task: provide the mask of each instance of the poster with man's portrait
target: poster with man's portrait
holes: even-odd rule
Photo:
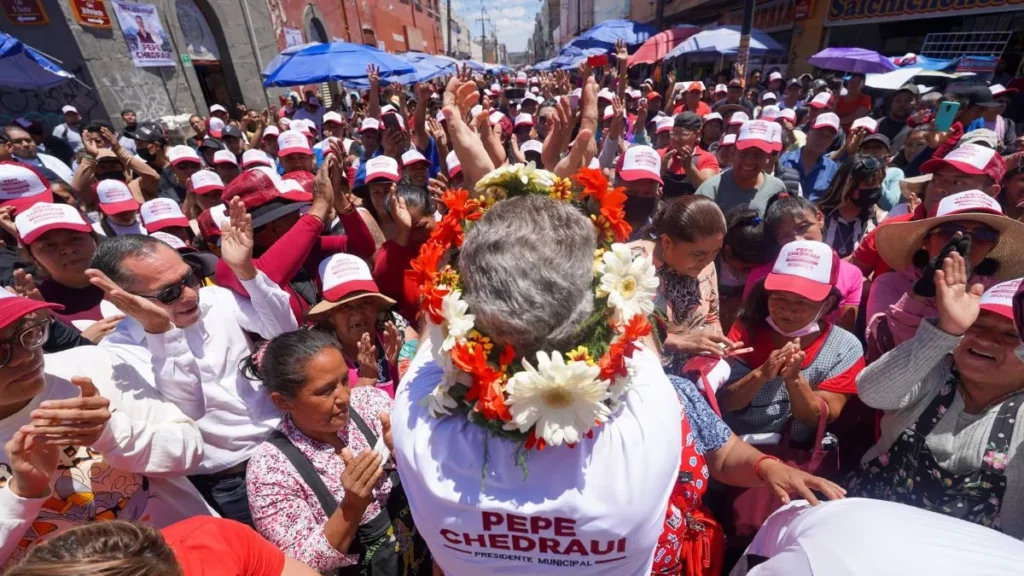
[[[175,66],[175,57],[167,35],[162,27],[156,7],[152,5],[123,2],[114,0],[112,4],[133,60],[137,67]]]

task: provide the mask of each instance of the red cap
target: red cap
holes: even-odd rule
[[[140,215],[147,232],[152,233],[170,227],[189,227],[189,220],[183,213],[177,202],[168,198],[155,198],[144,203],[140,209]]]
[[[43,309],[49,309],[57,311],[61,311],[65,308],[61,305],[22,297],[12,294],[6,290],[0,289],[0,330],[4,329],[30,314]]]
[[[659,92],[651,91],[649,92],[648,92],[646,98],[647,96],[648,101],[655,99],[659,99],[659,101],[662,97]]]
[[[0,161],[0,206],[14,206],[17,213],[37,203],[53,203],[52,189],[47,179],[35,168],[16,161]]]
[[[810,240],[796,240],[783,246],[774,264],[772,272],[765,278],[764,289],[770,291],[783,291],[795,293],[812,301],[819,302],[824,300],[838,281],[840,261],[838,255],[827,243]]]
[[[625,153],[620,156],[617,168],[618,175],[624,181],[648,180],[654,180],[663,185],[661,174],[661,158],[657,151],[648,146],[636,145],[627,149]]]
[[[227,213],[227,206],[222,204],[210,208],[201,212],[197,218],[197,222],[200,235],[207,240],[221,237],[221,223],[229,220]]]
[[[136,200],[128,187],[124,182],[114,179],[105,179],[94,183],[93,189],[98,199],[100,210],[105,214],[110,215],[137,211],[140,207],[140,203]]]
[[[1006,164],[1004,159],[991,148],[977,144],[967,143],[959,146],[942,158],[933,158],[925,162],[921,167],[921,173],[932,173],[943,166],[950,166],[961,172],[971,175],[987,175],[995,183],[1001,183],[1006,173]]]
[[[313,185],[315,179],[315,175],[305,170],[297,170],[286,173],[280,177],[285,181],[283,184],[288,187],[288,181],[296,183],[301,187],[302,192],[309,196],[297,197],[291,197],[298,190],[286,190],[282,191],[282,195],[286,198],[298,201],[312,201]]]

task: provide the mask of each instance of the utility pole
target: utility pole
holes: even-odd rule
[[[446,0],[446,9],[447,13],[446,17],[447,31],[447,48],[448,46],[447,54],[450,58],[454,53],[452,42],[452,13],[451,0]]]
[[[576,36],[579,36],[581,33],[581,24],[582,4],[582,0],[577,0],[577,29]]]
[[[656,0],[656,9],[654,27],[655,25],[656,30],[661,31],[663,23],[664,16],[665,0]]]
[[[750,46],[750,39],[754,15],[755,0],[744,0],[744,8],[743,19],[741,29],[741,37],[737,55],[737,60],[735,66],[737,75],[746,88],[747,66],[749,60]]]

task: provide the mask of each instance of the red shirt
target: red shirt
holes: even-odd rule
[[[698,171],[708,169],[712,169],[716,174],[720,172],[720,167],[715,155],[704,150],[698,145],[694,148],[693,155],[696,160],[696,166]],[[685,168],[679,160],[674,160],[667,168],[670,173],[677,174],[685,174]],[[656,150],[663,159],[669,149],[668,147]]]
[[[317,276],[320,262],[329,255],[341,252],[347,252],[367,260],[373,255],[376,245],[358,209],[339,217],[347,234],[339,236],[321,236],[323,224],[317,217],[307,214],[300,217],[296,224],[259,257],[254,259],[254,266],[289,294],[292,311],[301,325],[310,305],[298,296],[289,284],[302,267],[312,275]],[[226,262],[218,261],[215,280],[218,285],[230,289],[243,296],[249,296]],[[314,282],[319,290],[321,286],[319,277],[314,277]]]
[[[869,232],[862,240],[851,256],[853,260],[868,267],[870,272],[864,274],[865,278],[871,277],[875,278],[884,273],[892,270],[879,254],[876,243],[877,226]],[[914,221],[923,219],[925,215],[923,202],[913,213],[897,215],[886,218],[878,227],[894,223]]]
[[[284,570],[285,554],[250,527],[235,521],[207,516],[196,516],[168,526],[160,532],[173,550],[184,576],[280,576]]]
[[[772,328],[762,322],[762,328],[752,335],[741,322],[734,322],[727,337],[734,342],[743,342],[745,347],[753,347],[752,351],[735,357],[752,369],[761,366],[777,348],[772,340]],[[820,382],[814,389],[844,394],[857,394],[856,377],[864,369],[864,361],[862,357],[842,372]],[[802,349],[807,355],[800,369],[809,368],[816,360],[833,328],[831,323],[825,322],[822,329],[811,343]]]
[[[699,116],[703,118],[703,116],[712,112],[711,107],[707,103],[700,101],[697,106],[695,110],[689,110],[695,113]],[[678,114],[685,111],[689,111],[684,102],[683,104],[677,105],[673,110],[673,114]]]

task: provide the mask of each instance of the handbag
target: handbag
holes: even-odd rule
[[[415,576],[432,574],[432,558],[425,542],[416,530],[407,499],[396,469],[389,472],[392,488],[385,505],[377,516],[360,525],[347,553],[360,556],[359,564],[341,568],[335,573],[341,576]],[[289,460],[312,491],[329,518],[338,507],[338,503],[308,458],[279,430],[275,430],[268,438],[269,442],[280,450]],[[377,444],[377,436],[356,411],[350,407],[349,415],[371,447]]]
[[[789,465],[811,474],[815,474],[828,461],[831,465],[838,466],[838,449],[827,450],[822,447],[828,416],[828,407],[824,399],[817,397],[821,409],[813,446],[809,450],[792,446],[789,421],[784,429],[780,443],[773,446],[759,446],[762,452],[775,457]],[[750,488],[731,489],[733,522],[732,535],[741,539],[753,537],[771,514],[783,505],[770,486],[758,486]]]

